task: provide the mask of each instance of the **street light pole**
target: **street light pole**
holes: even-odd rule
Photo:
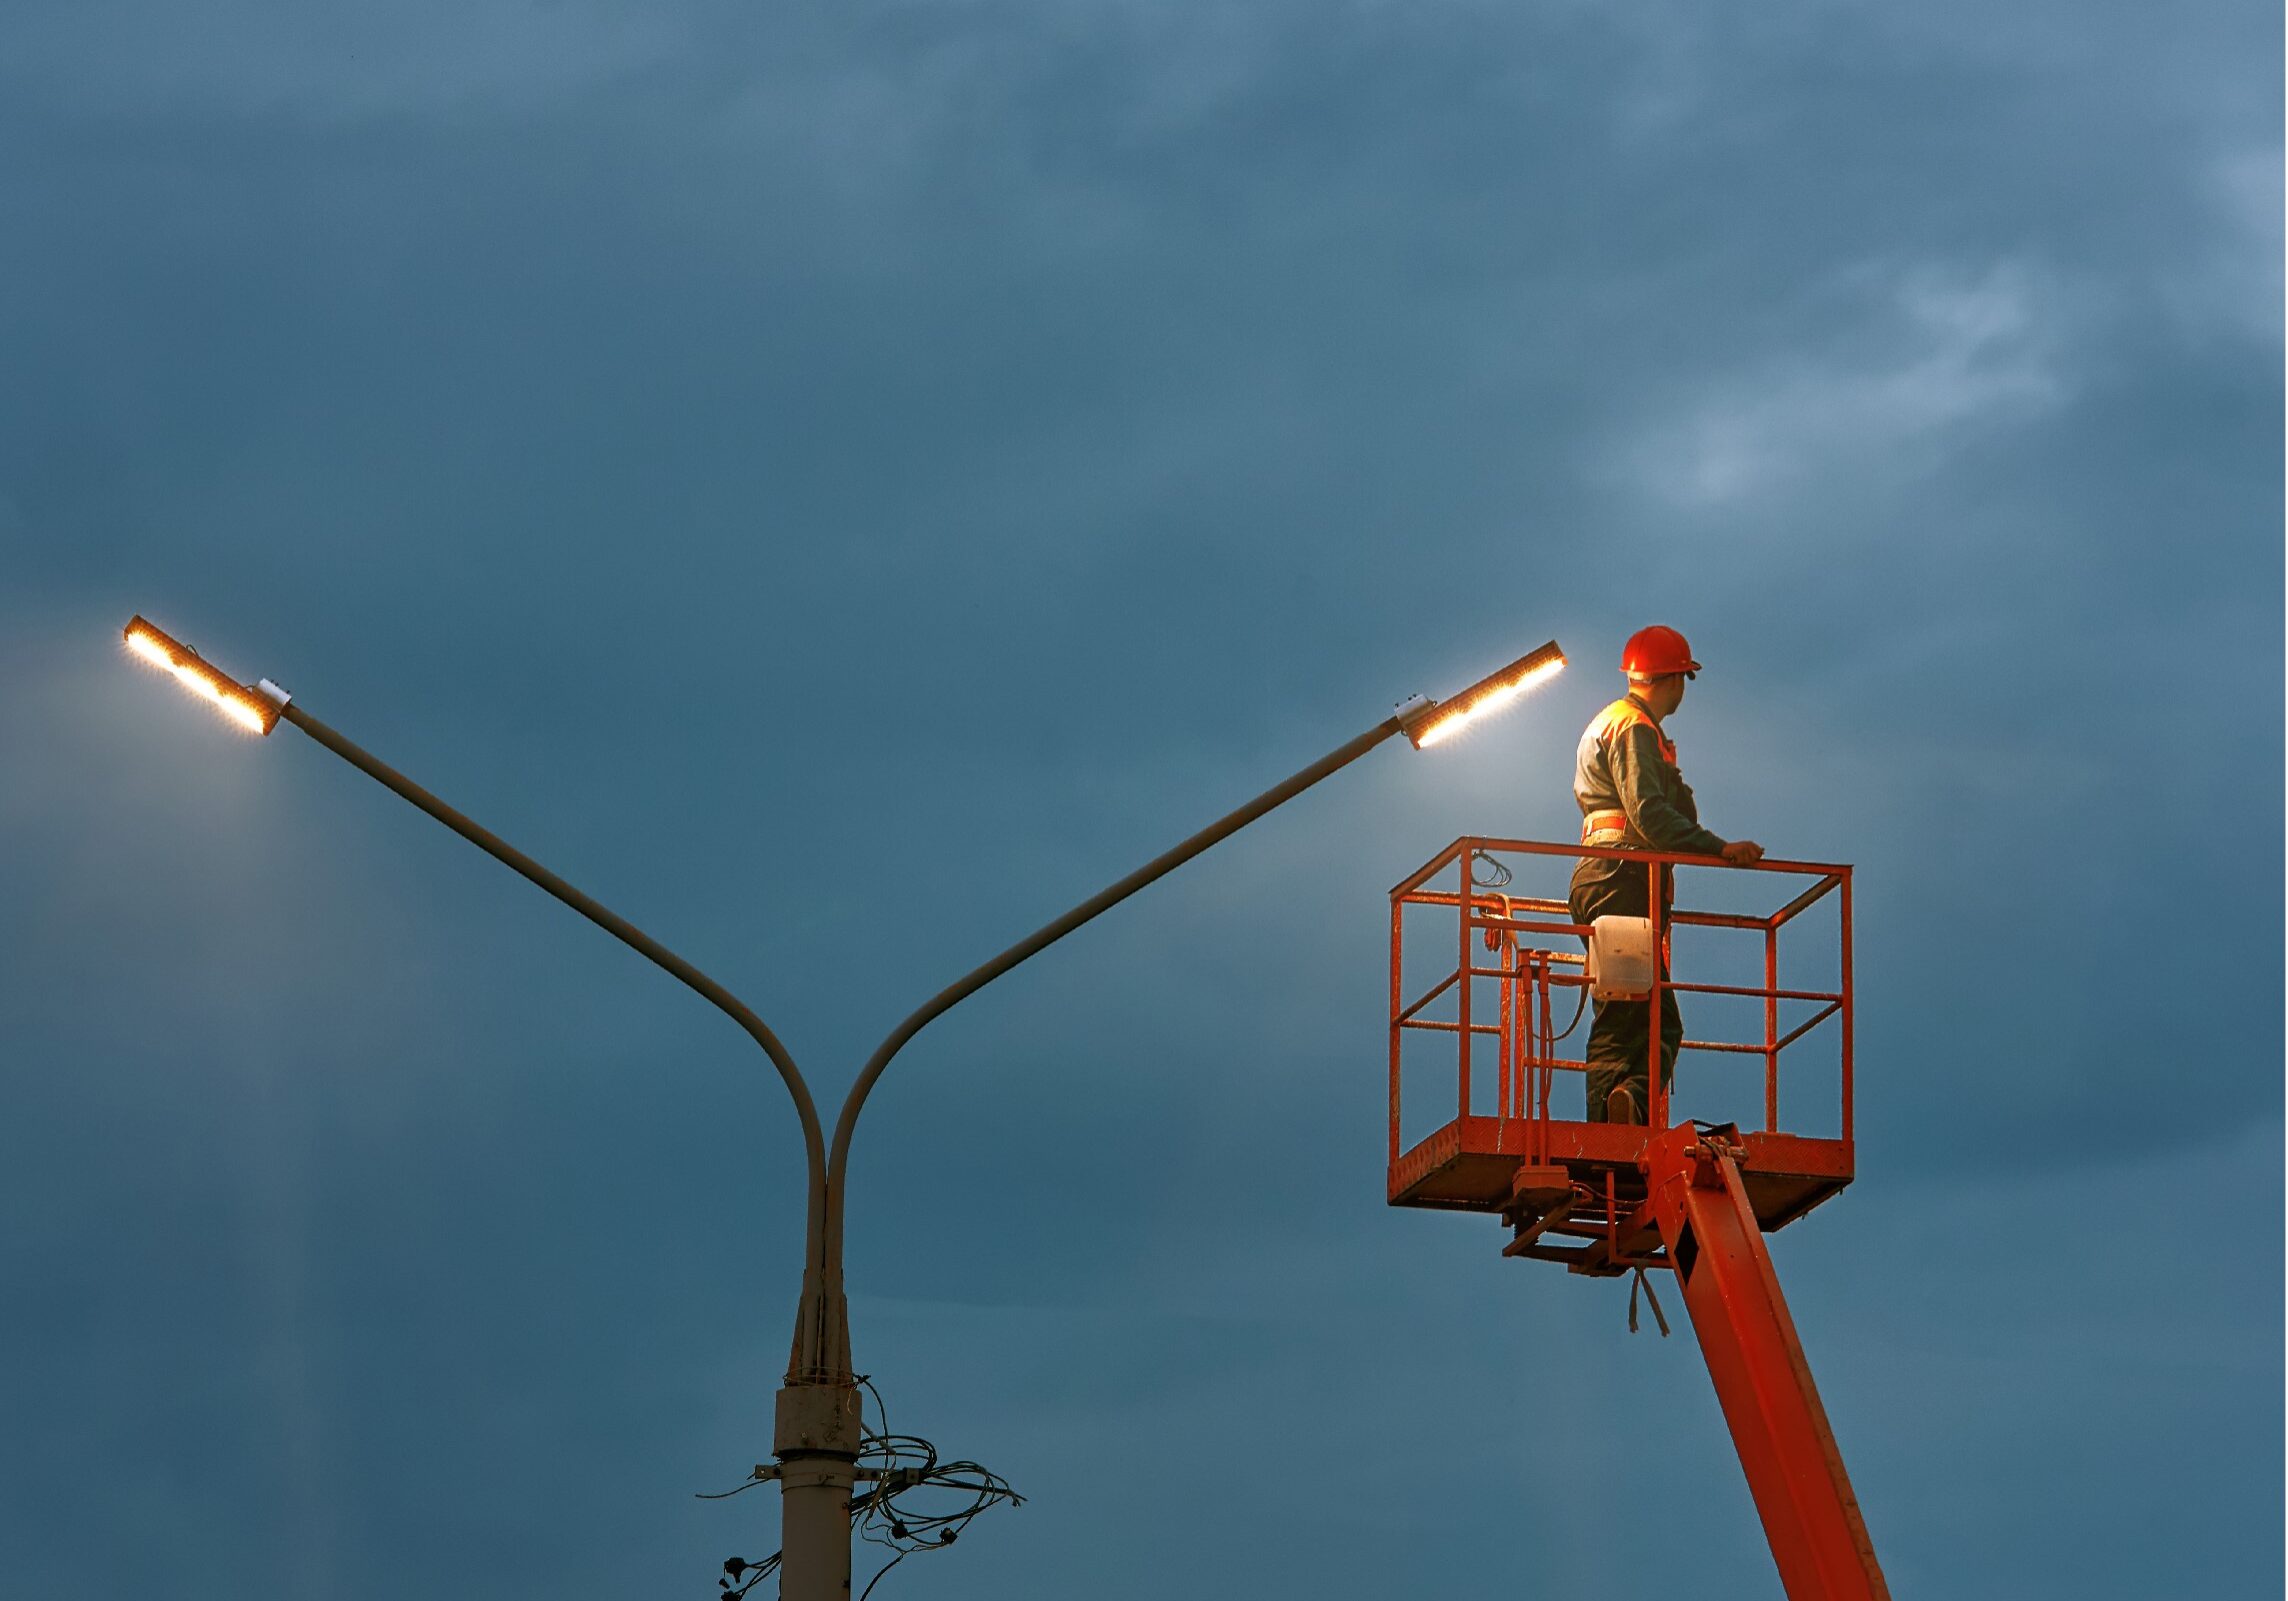
[[[775,1397],[774,1437],[782,1504],[781,1601],[847,1601],[851,1587],[851,1496],[863,1434],[850,1349],[843,1264],[845,1174],[856,1120],[890,1061],[922,1028],[967,997],[1132,895],[1403,732],[1419,749],[1440,742],[1562,668],[1564,657],[1553,641],[1443,702],[1415,696],[1391,716],[1166,851],[947,986],[904,1019],[877,1047],[847,1093],[828,1149],[811,1094],[790,1053],[750,1007],[693,965],[292,702],[292,697],[266,679],[251,687],[222,674],[191,649],[137,616],[126,626],[126,643],[246,729],[265,735],[284,720],[655,963],[733,1019],[764,1050],[790,1091],[802,1130],[807,1166],[805,1252],[801,1294],[786,1381]]]
[[[785,1474],[792,1441],[803,1442],[803,1491],[799,1500],[791,1480],[782,1486],[782,1601],[841,1601],[850,1591],[850,1498],[861,1435],[854,1377],[850,1364],[843,1265],[847,1160],[856,1122],[874,1086],[895,1056],[922,1028],[969,996],[1160,878],[1404,732],[1419,749],[1443,741],[1563,668],[1564,656],[1553,640],[1443,702],[1417,696],[1385,719],[1148,862],[939,991],[892,1030],[861,1069],[840,1110],[829,1150],[823,1230],[809,1254],[822,1264],[821,1318],[798,1329],[795,1372],[779,1399],[777,1447]]]
[[[848,1152],[856,1121],[874,1085],[895,1055],[928,1023],[1040,951],[1404,730],[1407,720],[1394,715],[1198,832],[945,987],[899,1024],[878,1046],[853,1084],[839,1115],[830,1151],[822,1231],[808,1253],[822,1264],[821,1318],[799,1326],[794,1368],[778,1402],[776,1446],[782,1486],[782,1601],[841,1601],[849,1595],[851,1564],[850,1500],[861,1437],[856,1380],[851,1368],[843,1271],[843,1203]]]

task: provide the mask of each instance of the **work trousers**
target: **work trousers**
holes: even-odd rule
[[[1586,1050],[1586,1121],[1607,1122],[1607,1100],[1613,1088],[1626,1084],[1634,1098],[1638,1122],[1650,1118],[1648,1072],[1653,1008],[1649,1001],[1596,1000]],[[1577,865],[1570,887],[1569,906],[1574,922],[1587,925],[1603,915],[1650,917],[1648,863],[1584,857]],[[1668,975],[1664,940],[1658,960],[1662,983],[1660,1041],[1663,1087],[1669,1087],[1683,1032],[1674,993],[1665,986]],[[1662,870],[1664,903],[1670,895],[1668,871]]]

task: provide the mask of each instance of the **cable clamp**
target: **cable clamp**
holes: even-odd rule
[[[919,1486],[929,1478],[929,1470],[918,1468],[888,1468],[860,1466],[855,1469],[855,1479],[862,1481],[879,1481],[885,1494],[893,1494]]]

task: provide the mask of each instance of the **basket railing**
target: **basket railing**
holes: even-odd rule
[[[1610,847],[1467,836],[1456,841],[1391,891],[1389,1043],[1391,1163],[1401,1155],[1406,1043],[1426,1034],[1453,1038],[1457,1121],[1475,1116],[1484,1045],[1491,1044],[1494,1091],[1488,1099],[1495,1118],[1525,1124],[1515,1149],[1529,1161],[1547,1161],[1549,1124],[1563,1119],[1551,1110],[1555,1075],[1586,1072],[1586,1060],[1557,1052],[1586,1010],[1585,925],[1575,923],[1565,899],[1507,892],[1516,872],[1509,857],[1554,866],[1593,857],[1617,859],[1645,871],[1658,952],[1649,1000],[1648,1123],[1654,1129],[1669,1126],[1672,1092],[1660,1072],[1662,991],[1760,1002],[1760,1029],[1748,1039],[1682,1038],[1681,1052],[1762,1058],[1762,1129],[1780,1133],[1782,1065],[1787,1050],[1835,1022],[1841,1141],[1851,1142],[1853,1108],[1850,866],[1769,859],[1736,868],[1716,858]],[[1761,983],[1722,983],[1671,973],[1672,931],[1699,928],[1727,931],[1760,944]],[[1833,988],[1781,986],[1782,932],[1833,895],[1836,915],[1828,945],[1837,979]],[[1675,882],[1700,870],[1724,874],[1726,892],[1736,899],[1743,879],[1778,882],[1784,898],[1767,914],[1702,908],[1671,901]],[[1409,948],[1437,952],[1429,982],[1409,986]],[[1574,1013],[1574,1025],[1555,1027],[1560,1010]],[[1409,933],[1409,917],[1430,927]]]

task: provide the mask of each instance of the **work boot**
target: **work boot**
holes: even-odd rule
[[[1605,1105],[1606,1115],[1605,1121],[1609,1123],[1636,1125],[1641,1122],[1632,1090],[1625,1084],[1615,1086],[1608,1094]]]

